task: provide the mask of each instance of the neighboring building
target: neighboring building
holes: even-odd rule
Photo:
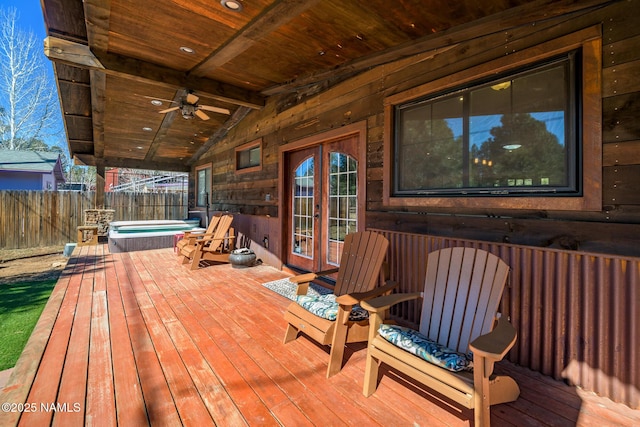
[[[112,190],[113,188],[118,186],[119,184],[119,176],[120,172],[118,168],[113,168],[105,172],[105,192],[113,191]]]
[[[0,150],[0,190],[35,190],[56,191],[60,185],[64,184],[65,182],[60,156],[58,153],[48,152],[23,151],[13,150]]]

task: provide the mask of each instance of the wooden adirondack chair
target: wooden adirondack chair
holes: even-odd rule
[[[213,233],[204,235],[195,241],[194,245],[187,245],[181,249],[182,264],[186,264],[190,263],[190,269],[194,270],[198,269],[200,261],[205,260],[220,262],[224,263],[229,262],[229,254],[233,248],[235,236],[231,224],[233,220],[233,215],[222,215]]]
[[[289,323],[285,334],[284,343],[295,340],[301,331],[317,342],[324,345],[331,344],[330,357],[327,373],[327,378],[341,371],[345,343],[367,341],[369,321],[366,317],[366,312],[357,306],[362,300],[390,293],[396,284],[390,282],[376,288],[380,281],[382,267],[389,243],[385,237],[377,233],[366,231],[346,235],[339,268],[315,273],[308,273],[288,279],[298,284],[297,301],[290,304],[284,316]],[[314,298],[306,296],[309,283],[317,277],[337,273],[338,275],[333,294]],[[366,318],[358,318],[357,313],[364,314]]]
[[[177,242],[176,247],[176,251],[179,256],[182,250],[185,246],[194,246],[197,240],[202,238],[205,236],[213,234],[221,217],[221,214],[217,214],[212,217],[206,230],[192,231],[185,231],[182,239]]]
[[[511,377],[493,375],[494,363],[502,359],[516,341],[516,331],[504,317],[496,318],[497,309],[503,292],[509,269],[506,263],[494,255],[479,249],[457,247],[434,251],[428,255],[424,293],[396,294],[363,302],[362,306],[370,311],[371,326],[365,372],[364,395],[369,397],[377,387],[379,363],[385,363],[466,407],[475,410],[475,427],[490,426],[490,405],[513,401],[519,397],[519,387]],[[410,329],[384,324],[384,315],[393,304],[422,297],[423,301],[419,333],[442,347],[434,348],[434,344],[426,343]],[[472,367],[464,367],[468,360],[469,351],[473,352]],[[464,369],[457,372],[448,369]],[[432,358],[433,363],[424,359]]]

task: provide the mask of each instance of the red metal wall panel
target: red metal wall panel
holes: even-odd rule
[[[634,408],[640,408],[640,299],[640,258],[484,242],[379,230],[375,230],[384,234],[390,241],[389,258],[391,278],[399,281],[399,292],[414,292],[422,290],[426,267],[427,253],[443,247],[466,246],[482,248],[498,255],[510,265],[511,271],[501,305],[501,312],[509,316],[518,333],[518,341],[508,356],[511,361],[555,378],[564,380]],[[392,313],[400,321],[414,326],[419,323],[420,301],[403,304]]]

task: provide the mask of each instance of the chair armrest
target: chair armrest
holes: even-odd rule
[[[387,295],[361,302],[361,306],[367,310],[372,313],[376,313],[383,312],[387,310],[392,306],[396,304],[401,302],[408,301],[422,297],[422,293],[418,292],[416,293],[403,293]]]
[[[206,234],[204,234],[196,236],[196,242],[199,244],[203,244],[211,241],[214,239],[214,235],[210,233]]]
[[[206,230],[187,230],[183,232],[184,236],[184,238],[187,238],[193,235],[200,235],[205,234]]]
[[[184,239],[188,241],[190,245],[195,243],[203,238],[203,236],[205,236],[207,235],[203,233],[197,234],[188,234],[190,235],[185,234]]]
[[[331,269],[323,270],[315,273],[317,277],[324,276],[325,276],[337,273],[339,272],[339,268],[333,268]]]
[[[289,278],[289,281],[293,283],[299,284],[312,281],[318,277],[336,273],[340,270],[337,268],[333,269],[326,270],[313,273],[314,272],[303,274]]]
[[[508,321],[504,316],[500,316],[494,329],[490,332],[477,338],[470,343],[469,347],[475,356],[480,356],[495,361],[502,360],[506,354],[513,346],[517,338],[517,331]]]
[[[336,300],[340,305],[344,305],[351,306],[359,303],[365,300],[367,300],[384,295],[390,293],[393,289],[397,287],[397,283],[391,280],[387,280],[384,286],[377,287],[369,291],[365,292],[346,294],[337,297]]]
[[[305,274],[304,274],[292,277],[289,278],[289,281],[296,284],[300,284],[309,282],[315,279],[318,276],[314,273],[307,273]]]

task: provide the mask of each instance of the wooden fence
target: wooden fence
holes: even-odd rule
[[[77,241],[76,227],[84,223],[84,210],[95,208],[95,193],[77,192],[11,191],[0,191],[0,249],[19,249],[46,246],[55,246]],[[183,219],[187,217],[187,194],[171,193],[105,193],[105,208],[115,210],[114,220],[171,219]]]

